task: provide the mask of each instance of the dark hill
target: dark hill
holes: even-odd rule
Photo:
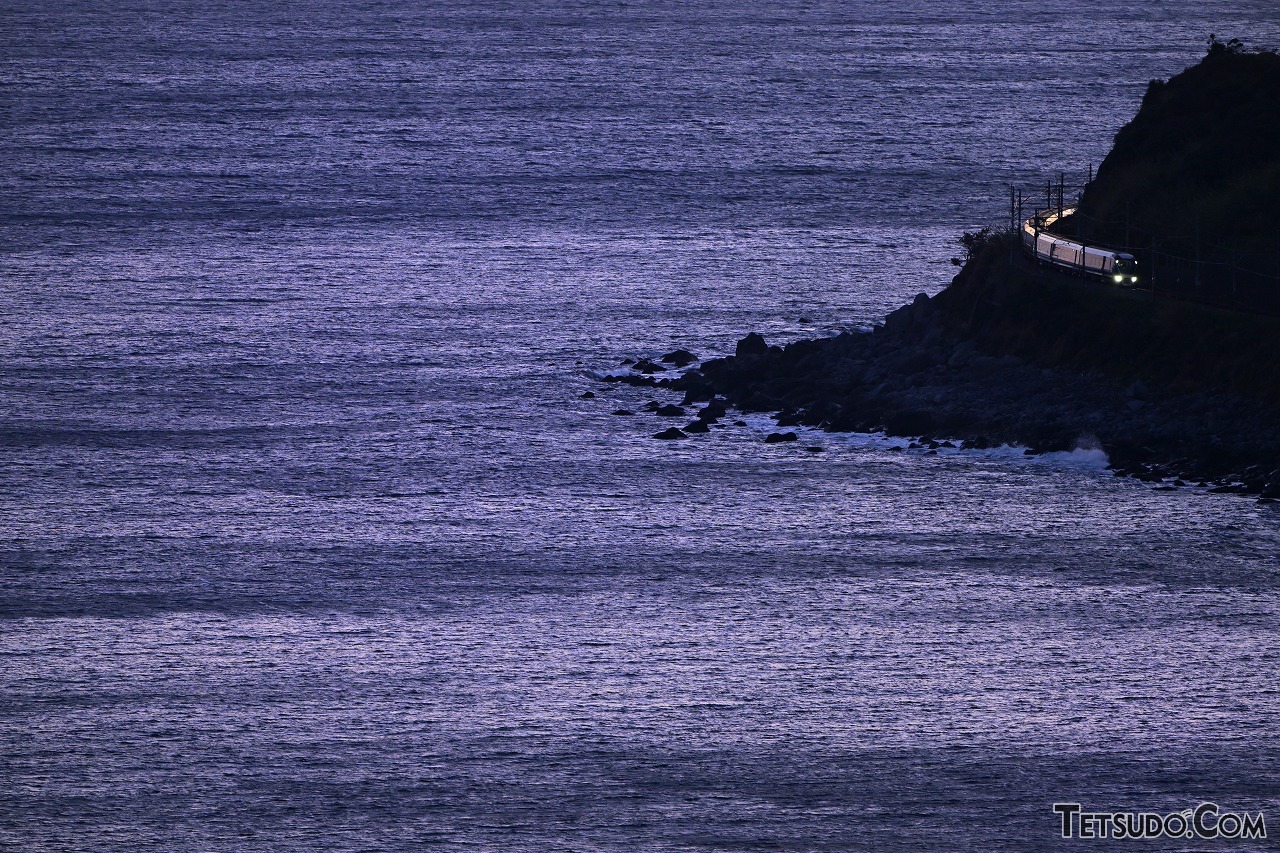
[[[1274,310],[1280,302],[1280,55],[1265,51],[1247,51],[1237,42],[1213,42],[1203,61],[1166,81],[1152,80],[1137,115],[1117,133],[1114,146],[1081,198],[1078,213],[1067,226],[1086,240],[1132,250],[1159,289],[1223,304],[1241,303]]]
[[[1261,494],[1267,500],[1280,499],[1280,316],[1262,311],[1230,311],[1168,297],[1174,284],[1208,286],[1210,266],[1178,267],[1172,249],[1193,253],[1198,244],[1174,244],[1174,231],[1199,224],[1202,256],[1208,244],[1238,261],[1243,249],[1274,234],[1280,213],[1280,57],[1216,43],[1203,62],[1163,84],[1152,84],[1138,116],[1118,134],[1115,146],[1086,194],[1077,223],[1108,242],[1121,244],[1126,211],[1130,230],[1149,226],[1148,272],[1165,279],[1155,293],[1117,288],[1038,267],[1024,255],[1012,234],[985,232],[962,239],[971,256],[949,287],[932,299],[923,294],[892,313],[873,331],[770,348],[757,334],[746,337],[733,357],[708,361],[672,380],[638,373],[621,381],[683,391],[685,405],[708,402],[700,418],[714,421],[728,404],[744,410],[777,411],[780,423],[921,437],[926,448],[957,439],[980,447],[998,443],[1023,444],[1033,452],[1102,445],[1117,471],[1178,488],[1187,480],[1219,483],[1217,490]],[[1239,269],[1228,281],[1240,288]]]

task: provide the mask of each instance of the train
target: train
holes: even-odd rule
[[[1060,218],[1073,213],[1075,209],[1064,209],[1060,216],[1057,210],[1041,212],[1024,222],[1022,229],[1022,244],[1028,255],[1040,262],[1127,287],[1136,285],[1139,280],[1137,262],[1132,254],[1086,245],[1051,233],[1046,229]]]

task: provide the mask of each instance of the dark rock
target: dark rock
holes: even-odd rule
[[[674,351],[661,356],[660,360],[665,363],[672,364],[678,367],[683,367],[698,360],[697,357],[691,352],[685,349],[678,349]]]
[[[660,407],[654,410],[657,415],[665,417],[677,417],[685,415],[685,410],[677,405],[669,404]]]
[[[699,420],[695,420],[687,425],[683,428],[686,433],[707,433],[710,429],[706,422]]]
[[[768,444],[772,444],[788,442],[793,442],[798,440],[798,435],[793,432],[788,432],[782,433],[774,432],[768,434],[764,440]]]
[[[723,417],[728,412],[724,402],[713,398],[701,411],[701,416],[708,419]]]
[[[892,412],[885,417],[885,430],[888,434],[900,436],[922,435],[935,430],[937,423],[935,416],[929,411],[912,409]]]
[[[633,411],[625,409],[619,409],[614,411],[610,414],[618,416],[629,416],[634,415]]]
[[[777,398],[766,393],[757,391],[747,393],[738,402],[739,407],[744,411],[753,412],[763,412],[781,408],[781,401]]]
[[[714,396],[714,389],[708,382],[695,387],[687,388],[684,396],[681,401],[681,405],[690,405],[711,400]]]
[[[579,398],[584,400],[593,399],[597,396],[591,391],[587,391],[580,395],[579,394]]]
[[[963,341],[957,344],[947,361],[947,366],[951,368],[959,368],[969,363],[973,358],[976,352],[976,348],[972,341]]]
[[[664,440],[669,440],[684,439],[688,437],[686,433],[677,428],[673,427],[653,435],[653,438]]]
[[[740,358],[747,356],[755,356],[767,354],[769,351],[769,347],[764,338],[757,333],[752,332],[738,342],[735,351],[735,357]]]
[[[647,359],[643,359],[632,366],[632,370],[644,374],[651,374],[659,372],[665,369],[660,365],[655,363]]]
[[[738,420],[733,422],[733,426],[744,427],[749,426],[746,421]]]
[[[818,446],[807,446],[805,449],[806,451],[814,453],[818,453],[825,452],[825,448]]]
[[[777,415],[775,419],[779,426],[795,426],[801,423],[800,413],[793,410],[784,410]]]
[[[896,336],[906,332],[912,325],[914,317],[911,305],[905,305],[891,312],[885,319],[882,329],[882,333],[887,335]]]

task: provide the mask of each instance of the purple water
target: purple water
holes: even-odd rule
[[[877,437],[807,433],[794,445],[764,446],[764,417],[677,443],[650,439],[671,420],[609,415],[659,395],[597,381],[623,358],[685,346],[712,356],[752,329],[778,342],[868,325],[915,294],[946,286],[959,233],[1003,218],[1007,186],[1098,163],[1152,78],[1171,75],[1201,56],[1208,33],[1280,46],[1280,16],[1270,2],[914,2],[891,4],[513,4],[67,5],[0,9],[0,726],[0,847],[17,850],[400,850],[430,847],[506,850],[1025,850],[1063,848],[1051,803],[1068,800],[1107,810],[1173,811],[1207,800],[1279,819],[1280,526],[1274,507],[1115,479],[1097,452],[1027,458],[1017,449],[922,456]]]

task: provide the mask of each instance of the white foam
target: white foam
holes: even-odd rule
[[[1105,451],[1099,447],[1079,448],[1071,451],[1053,452],[1026,458],[1031,460],[1044,462],[1049,464],[1095,470],[1105,470],[1109,465],[1109,459]]]

